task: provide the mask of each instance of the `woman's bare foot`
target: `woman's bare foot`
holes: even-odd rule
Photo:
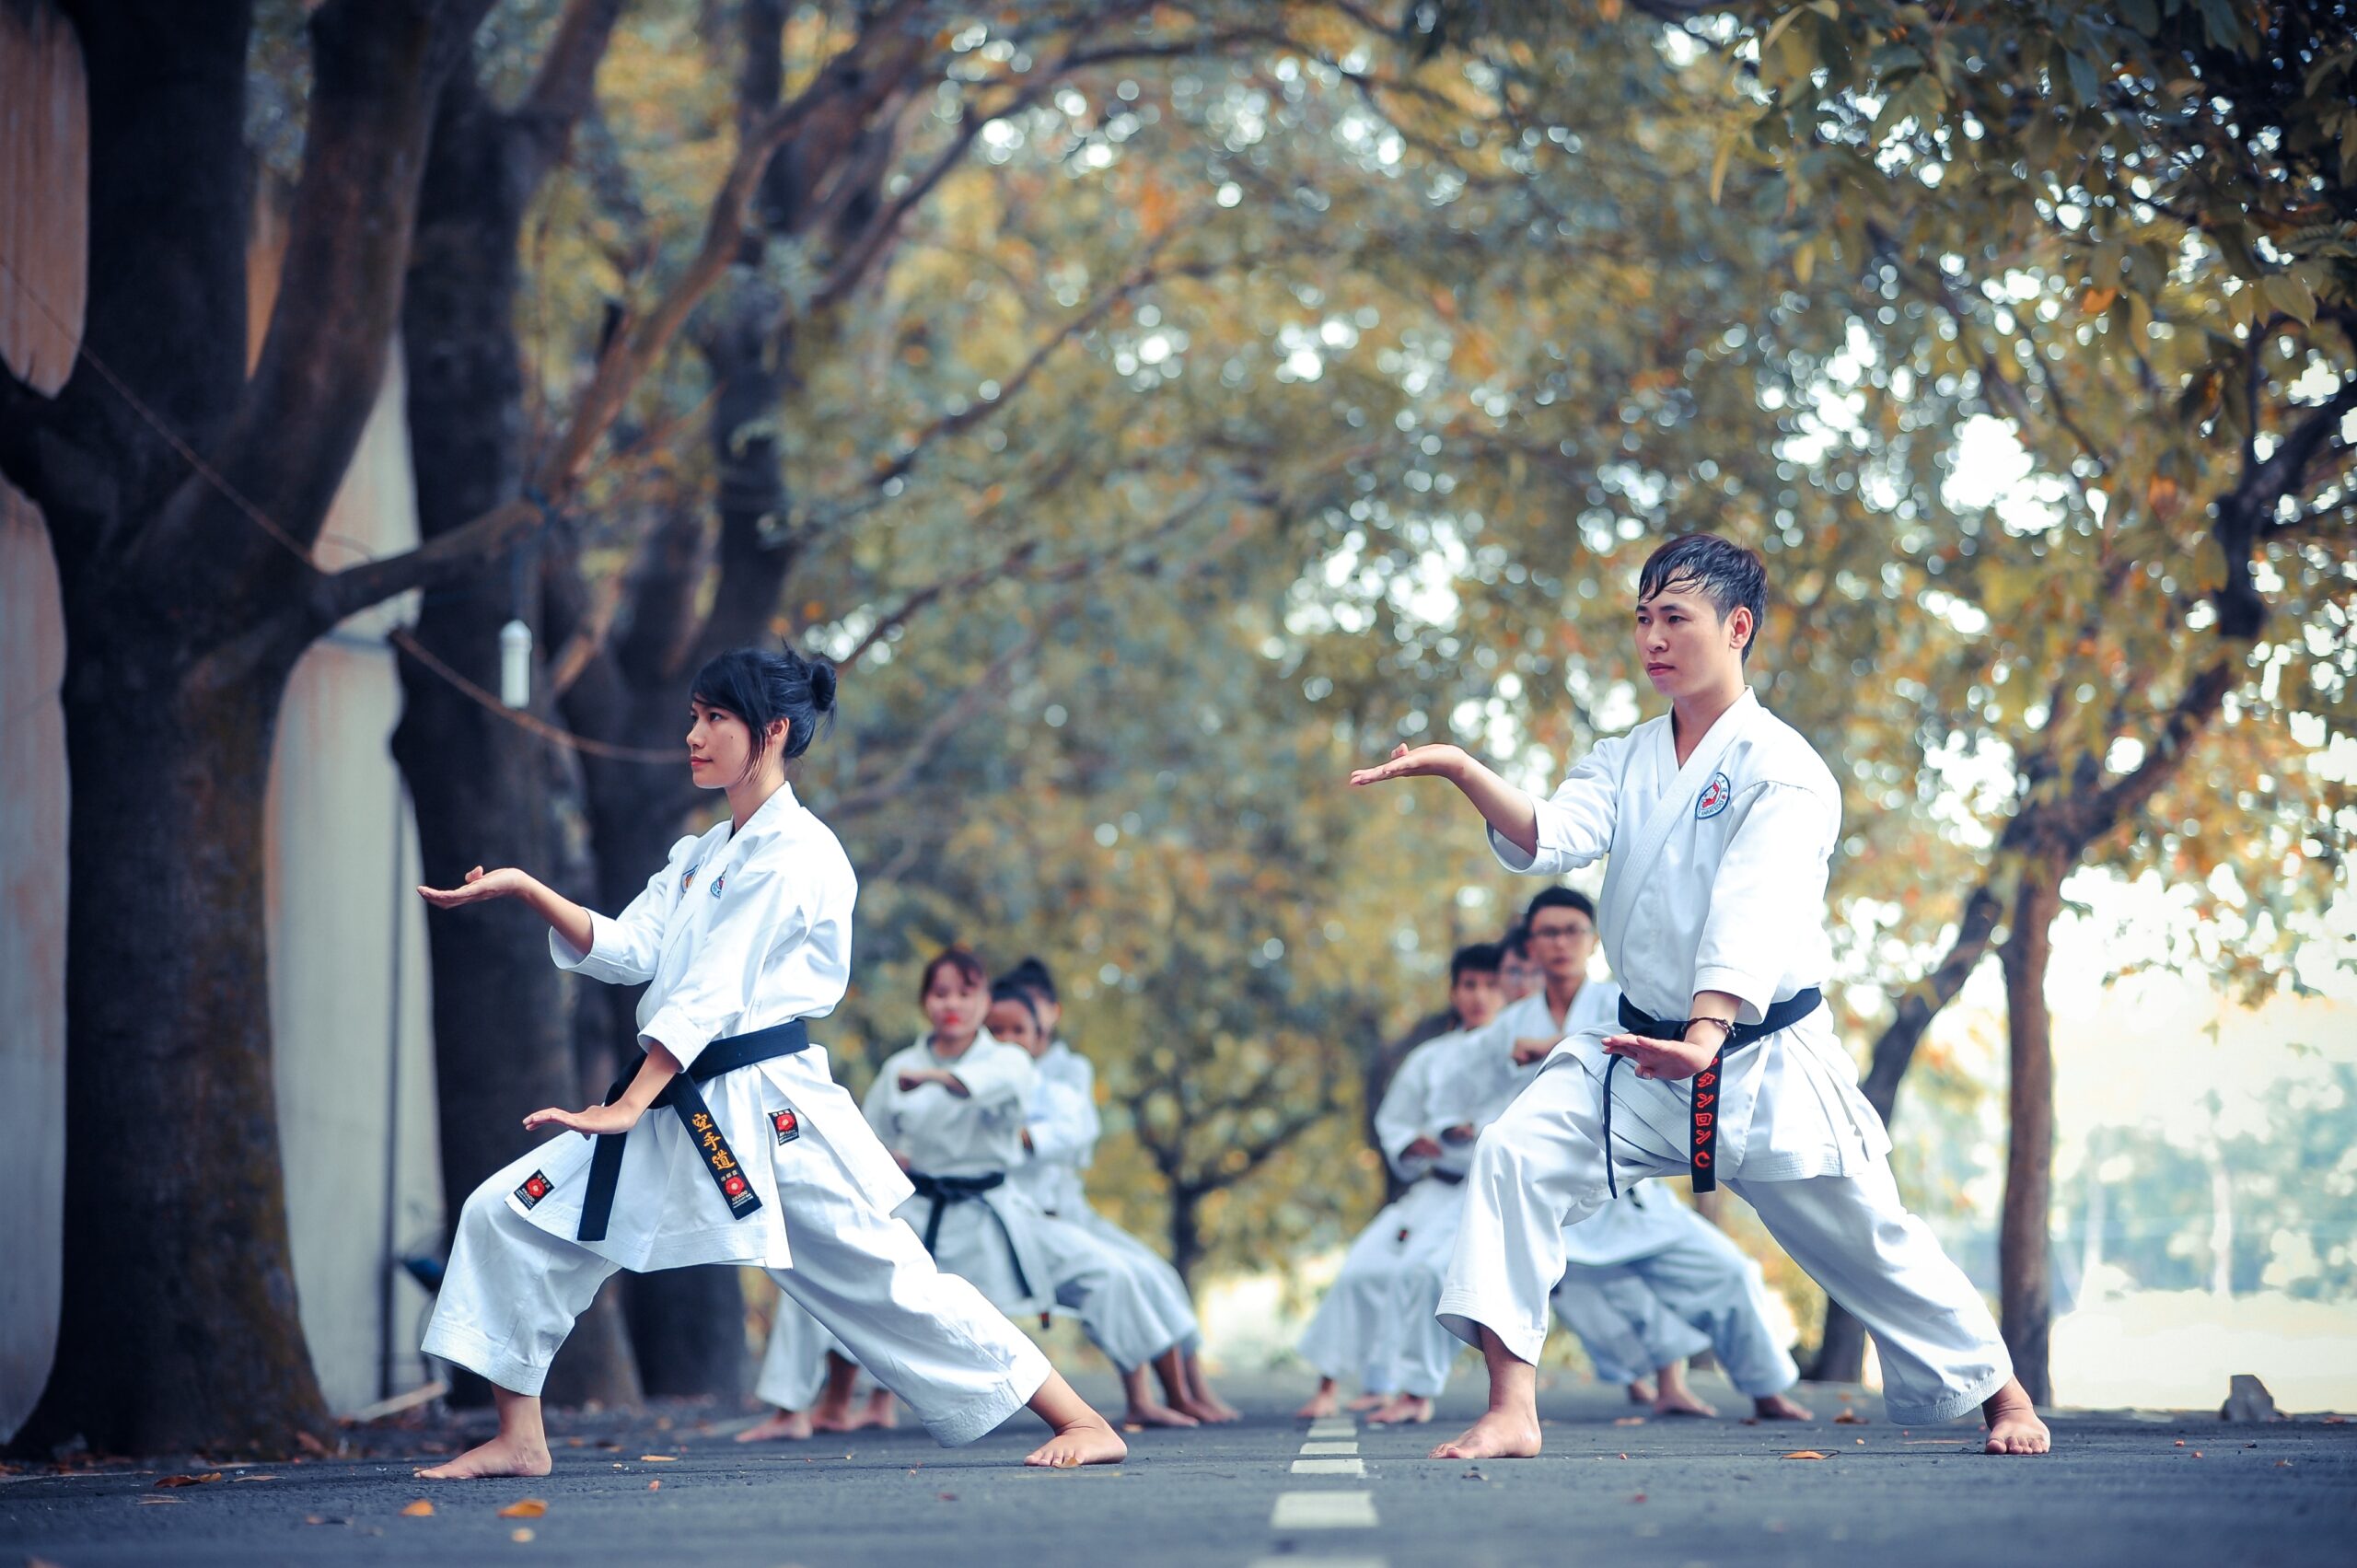
[[[1535,1458],[1540,1451],[1542,1438],[1536,1420],[1521,1413],[1492,1409],[1456,1439],[1437,1446],[1429,1453],[1432,1458]]]
[[[813,1435],[814,1426],[810,1412],[774,1410],[766,1418],[735,1435],[735,1442],[747,1443],[769,1441],[805,1441]]]
[[[1815,1419],[1810,1410],[1780,1394],[1759,1398],[1754,1400],[1756,1416],[1760,1420],[1806,1422]]]
[[[852,1421],[851,1430],[872,1429],[893,1430],[897,1425],[897,1409],[894,1396],[887,1389],[879,1388],[872,1390],[863,1408]]]
[[[1182,1357],[1182,1369],[1185,1373],[1190,1397],[1187,1409],[1207,1423],[1222,1424],[1241,1421],[1241,1412],[1228,1404],[1213,1390],[1204,1373],[1199,1357],[1190,1354]]]
[[[1393,1397],[1387,1394],[1369,1392],[1362,1394],[1350,1401],[1345,1408],[1352,1412],[1363,1412],[1378,1407]]]
[[[1149,1400],[1142,1402],[1132,1401],[1124,1411],[1122,1421],[1125,1425],[1172,1428],[1191,1428],[1201,1424],[1195,1416]]]
[[[1626,1388],[1626,1396],[1629,1403],[1639,1405],[1651,1405],[1656,1396],[1654,1387],[1643,1378],[1631,1381]]]
[[[1041,1468],[1074,1468],[1085,1465],[1120,1463],[1127,1455],[1126,1444],[1114,1430],[1092,1411],[1085,1417],[1058,1427],[1051,1438],[1026,1458],[1027,1466]]]
[[[1322,1381],[1311,1399],[1295,1412],[1296,1419],[1315,1420],[1331,1418],[1339,1412],[1340,1403],[1335,1385],[1330,1378]]]
[[[2015,1377],[1983,1404],[1983,1412],[1989,1427],[1983,1451],[1991,1454],[2014,1455],[2041,1455],[2050,1451],[2050,1431],[2038,1416],[2026,1390]]]
[[[1401,1393],[1368,1415],[1368,1423],[1376,1425],[1429,1423],[1434,1419],[1434,1407],[1432,1399]]]
[[[413,1471],[417,1478],[434,1480],[470,1480],[499,1477],[537,1478],[551,1474],[552,1460],[544,1441],[535,1442],[529,1438],[502,1434],[443,1464]]]
[[[1715,1418],[1718,1413],[1715,1409],[1693,1394],[1685,1383],[1682,1367],[1673,1365],[1657,1369],[1658,1391],[1651,1408],[1657,1415]]]

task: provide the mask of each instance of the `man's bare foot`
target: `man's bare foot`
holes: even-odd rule
[[[1197,1417],[1153,1400],[1132,1401],[1125,1411],[1121,1420],[1125,1425],[1173,1428],[1191,1428],[1200,1424]]]
[[[1340,1411],[1340,1401],[1335,1389],[1329,1383],[1320,1387],[1309,1400],[1295,1412],[1296,1419],[1317,1420],[1333,1417]]]
[[[1220,1424],[1224,1419],[1216,1409],[1200,1400],[1190,1390],[1172,1399],[1169,1403],[1177,1411],[1190,1417],[1199,1424]]]
[[[1026,1466],[1041,1468],[1074,1468],[1085,1465],[1120,1463],[1127,1455],[1126,1446],[1120,1435],[1092,1411],[1086,1418],[1074,1420],[1058,1428],[1050,1440],[1027,1457]]]
[[[807,1411],[792,1411],[775,1409],[768,1417],[735,1435],[735,1441],[740,1443],[770,1441],[804,1441],[812,1437],[814,1429],[811,1414]]]
[[[2013,1455],[2041,1455],[2050,1451],[2050,1432],[2036,1413],[2033,1403],[2017,1379],[2009,1379],[2005,1387],[1983,1404],[1983,1413],[1989,1427],[1983,1451],[1990,1454]]]
[[[1492,1409],[1456,1439],[1431,1449],[1430,1458],[1535,1458],[1540,1451],[1541,1436],[1535,1418]]]
[[[1650,1405],[1655,1398],[1655,1390],[1650,1382],[1641,1378],[1630,1382],[1626,1388],[1626,1396],[1629,1403],[1640,1405]]]
[[[1213,1391],[1197,1368],[1190,1364],[1190,1400],[1186,1408],[1208,1423],[1224,1424],[1242,1420],[1241,1412],[1228,1404]]]
[[[413,1471],[417,1478],[434,1480],[470,1480],[499,1477],[535,1478],[550,1475],[553,1462],[544,1444],[502,1434],[443,1464]]]
[[[1378,1407],[1388,1400],[1393,1396],[1384,1393],[1368,1392],[1361,1395],[1351,1400],[1345,1408],[1352,1412],[1363,1412]]]
[[[1673,1386],[1665,1382],[1652,1406],[1655,1414],[1666,1416],[1689,1416],[1714,1419],[1718,1413],[1714,1407],[1702,1400],[1682,1385]]]
[[[1814,1420],[1813,1411],[1780,1393],[1754,1400],[1756,1416],[1760,1420],[1805,1422]]]
[[[1376,1425],[1430,1423],[1434,1417],[1434,1404],[1430,1398],[1401,1393],[1367,1416],[1369,1423]]]
[[[891,1430],[897,1427],[897,1409],[894,1396],[887,1389],[879,1388],[872,1391],[868,1399],[851,1423],[850,1430],[873,1429]]]

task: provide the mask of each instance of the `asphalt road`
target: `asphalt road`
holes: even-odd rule
[[[2357,1553],[2357,1426],[2310,1418],[2263,1427],[2226,1425],[2209,1416],[2066,1413],[2054,1421],[2057,1453],[2043,1461],[1982,1458],[1971,1425],[1907,1431],[1884,1423],[1877,1399],[1855,1400],[1862,1424],[1825,1420],[1846,1407],[1836,1390],[1804,1390],[1822,1419],[1806,1427],[1644,1419],[1593,1387],[1547,1392],[1547,1454],[1536,1460],[1471,1465],[1422,1458],[1434,1435],[1474,1413],[1478,1392],[1461,1378],[1435,1428],[1383,1431],[1343,1423],[1313,1434],[1289,1414],[1306,1385],[1272,1378],[1224,1390],[1248,1411],[1239,1427],[1134,1434],[1127,1464],[1076,1472],[1026,1471],[1018,1461],[1036,1438],[1028,1416],[968,1449],[941,1450],[916,1428],[750,1449],[727,1438],[747,1418],[677,1404],[638,1415],[571,1416],[559,1428],[557,1472],[541,1481],[429,1485],[412,1479],[411,1462],[468,1430],[446,1422],[366,1434],[370,1456],[221,1469],[219,1480],[163,1488],[166,1469],[121,1467],[0,1476],[0,1563],[232,1565],[290,1563],[722,1563],[749,1567],[971,1568],[1005,1563],[1407,1568],[1426,1564],[1880,1564],[2155,1563],[2350,1564]],[[1705,1376],[1697,1389],[1735,1409],[1731,1389]],[[530,1499],[546,1504],[536,1517],[502,1516],[500,1509]],[[1084,1392],[1102,1400],[1110,1385],[1084,1378]]]

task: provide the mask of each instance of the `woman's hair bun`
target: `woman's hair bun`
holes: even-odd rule
[[[834,709],[838,685],[837,670],[825,659],[811,659],[808,677],[811,697],[816,706],[823,713],[830,713]]]

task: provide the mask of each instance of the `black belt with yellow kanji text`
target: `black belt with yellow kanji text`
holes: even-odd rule
[[[678,1115],[734,1219],[757,1212],[761,1205],[697,1086],[731,1072],[807,1049],[811,1042],[804,1020],[797,1019],[710,1042],[650,1103],[649,1109],[668,1107]],[[576,1238],[586,1242],[604,1240],[616,1192],[627,1132],[598,1136]],[[643,1051],[610,1088],[604,1103],[612,1104],[626,1092],[645,1059]]]
[[[1728,1054],[1800,1022],[1823,1004],[1820,991],[1811,987],[1769,1007],[1759,1023],[1734,1026],[1708,1066],[1691,1079],[1689,1148],[1693,1191],[1705,1192],[1716,1190],[1715,1154],[1724,1062]],[[1623,995],[1619,1002],[1619,1024],[1623,1032],[1663,1040],[1681,1040],[1689,1021],[1655,1019],[1636,1007]],[[1616,1199],[1618,1191],[1611,1157],[1612,1076],[1624,1059],[1614,1055],[1608,1059],[1603,1084],[1602,1133],[1608,1190]]]

